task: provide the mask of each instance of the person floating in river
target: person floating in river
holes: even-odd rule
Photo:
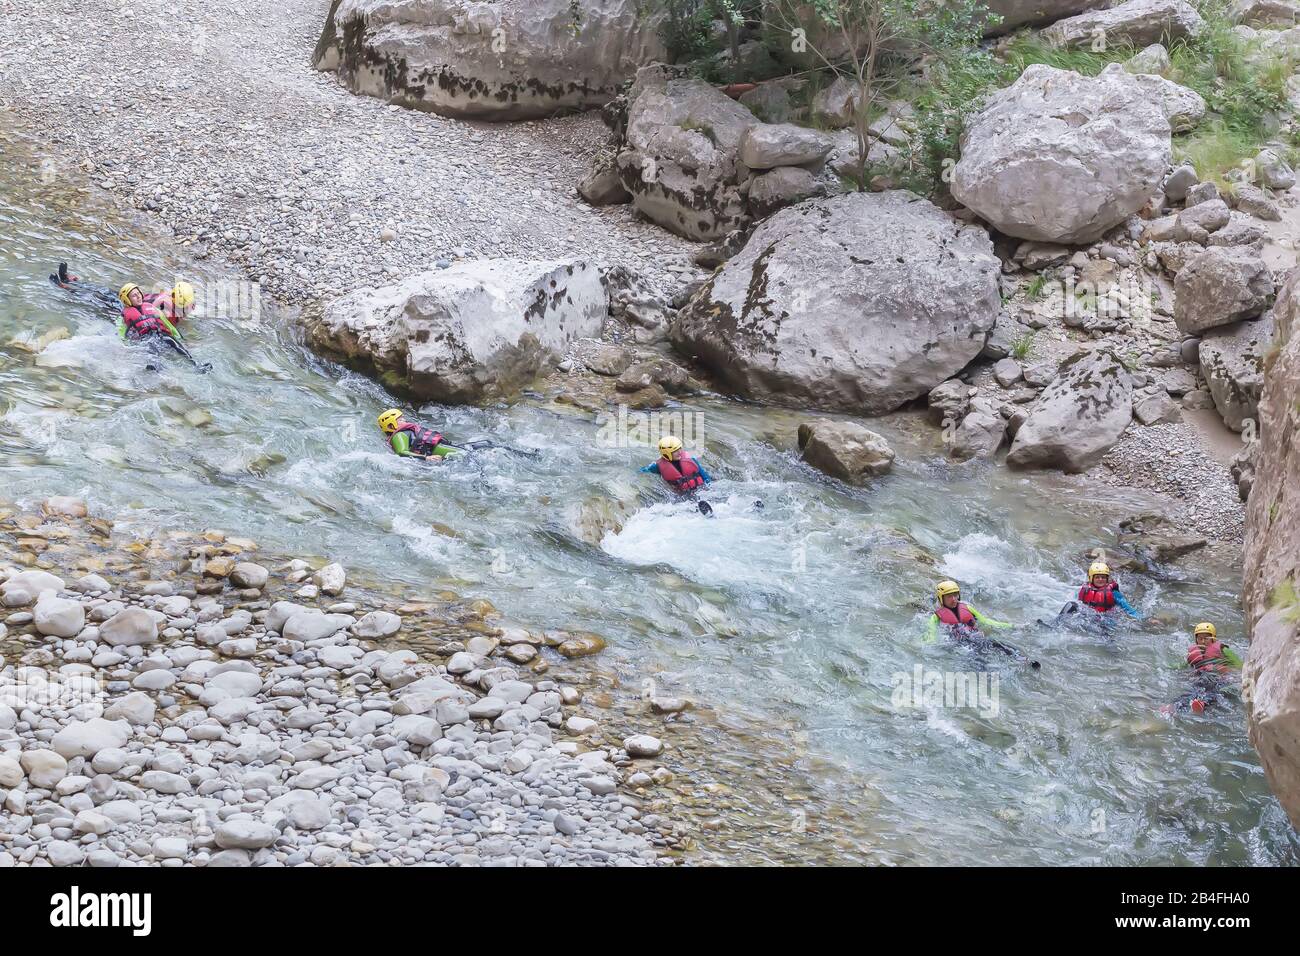
[[[658,443],[660,459],[639,469],[644,473],[656,473],[681,496],[693,496],[712,481],[712,477],[702,468],[697,459],[684,453],[682,441],[675,436],[666,435]],[[701,513],[707,516],[713,512],[707,502],[699,501],[697,506]]]
[[[183,338],[169,317],[167,309],[161,304],[157,296],[146,295],[140,287],[132,282],[121,286],[118,296],[122,308],[115,324],[119,337],[125,341],[158,340],[173,345],[180,342]]]
[[[1218,640],[1216,626],[1210,622],[1200,622],[1194,628],[1194,642],[1188,649],[1186,656],[1187,665],[1192,669],[1192,687],[1174,704],[1161,709],[1167,715],[1176,710],[1200,714],[1224,699],[1224,693],[1231,683],[1231,675],[1242,667],[1242,659],[1225,643]]]
[[[461,450],[445,443],[441,434],[418,423],[405,420],[401,409],[388,409],[377,418],[378,425],[388,438],[391,450],[402,457],[413,457],[431,461],[439,461]]]
[[[923,643],[933,643],[937,640],[939,624],[945,625],[950,635],[959,640],[980,634],[983,629],[1000,630],[1011,628],[1011,624],[994,620],[982,614],[970,605],[960,600],[960,587],[955,581],[945,580],[936,585],[935,592],[938,604],[928,619]]]
[[[1078,604],[1088,608],[1097,613],[1106,614],[1118,607],[1134,619],[1140,619],[1141,615],[1130,605],[1121,593],[1118,582],[1112,579],[1108,565],[1098,560],[1090,566],[1088,572],[1088,581],[1080,587],[1077,597]],[[1071,607],[1067,605],[1066,611],[1072,611]]]

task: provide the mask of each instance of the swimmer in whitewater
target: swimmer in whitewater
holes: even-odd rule
[[[1017,649],[988,637],[985,630],[1005,630],[1015,626],[1009,623],[997,621],[982,614],[970,605],[960,600],[960,587],[955,581],[945,580],[936,585],[935,592],[938,603],[927,622],[923,643],[933,643],[937,640],[939,626],[944,624],[953,640],[974,646],[977,651],[989,648],[1020,660],[1025,659],[1025,655]],[[1039,668],[1039,662],[1030,660],[1030,665],[1034,670]]]
[[[388,439],[391,450],[399,456],[420,458],[431,461],[440,461],[446,457],[458,454],[463,450],[445,443],[442,434],[419,423],[406,420],[401,409],[388,409],[378,416],[377,423]]]
[[[1233,682],[1232,675],[1242,667],[1243,661],[1227,644],[1218,640],[1216,626],[1210,622],[1201,622],[1194,627],[1194,643],[1187,649],[1186,663],[1192,670],[1191,687],[1178,701],[1161,709],[1163,714],[1170,715],[1175,711],[1198,714],[1223,701],[1225,692]]]
[[[1092,620],[1114,618],[1109,613],[1118,607],[1134,619],[1141,619],[1141,615],[1126,600],[1120,590],[1119,583],[1112,578],[1108,565],[1098,560],[1089,567],[1087,582],[1080,587],[1077,596],[1077,600],[1067,603],[1059,613],[1054,623],[1063,623],[1063,619],[1070,615],[1082,613],[1089,610],[1103,616]]]
[[[657,474],[682,497],[693,497],[713,480],[695,458],[684,453],[682,441],[675,436],[668,435],[661,438],[658,444],[660,459],[641,468],[641,472]],[[708,502],[698,501],[697,506],[700,512],[707,516],[713,512]]]

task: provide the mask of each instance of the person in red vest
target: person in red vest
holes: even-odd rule
[[[1209,621],[1196,624],[1194,631],[1194,642],[1188,649],[1186,656],[1187,665],[1193,670],[1192,688],[1174,704],[1162,708],[1163,714],[1170,715],[1176,710],[1202,714],[1206,709],[1223,700],[1224,692],[1231,683],[1230,675],[1242,667],[1243,661],[1238,654],[1218,639],[1215,625]]]
[[[1078,593],[1078,600],[1080,604],[1098,613],[1107,613],[1118,606],[1133,618],[1141,618],[1140,614],[1130,606],[1121,593],[1118,583],[1111,579],[1109,565],[1099,561],[1091,565],[1088,572],[1088,582],[1081,586]]]
[[[983,629],[1000,630],[1011,628],[1011,624],[994,620],[982,614],[970,605],[960,600],[960,588],[953,580],[939,582],[935,589],[938,604],[928,620],[924,643],[932,643],[937,639],[939,625],[945,625],[953,635],[959,639],[979,632]]]
[[[670,435],[662,438],[658,444],[660,458],[655,462],[641,468],[641,472],[656,473],[681,496],[691,496],[709,484],[713,480],[695,458],[684,454],[681,439]],[[712,510],[706,502],[699,502],[699,510],[707,516]]]

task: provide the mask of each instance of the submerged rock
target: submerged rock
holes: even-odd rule
[[[805,461],[826,474],[850,484],[860,485],[891,470],[896,455],[883,437],[855,422],[818,420],[800,425],[798,431],[798,445]]]

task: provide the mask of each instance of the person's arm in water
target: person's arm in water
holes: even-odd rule
[[[1010,623],[997,621],[982,614],[970,604],[965,605],[981,627],[996,630],[1003,630],[1015,626]]]
[[[712,478],[703,468],[700,464],[697,459],[693,458],[691,460],[697,468],[701,477],[706,484],[711,483]]]
[[[127,337],[127,325],[125,319],[126,313],[125,310],[118,314],[115,321],[115,326],[118,336],[121,340],[125,341]]]
[[[1223,658],[1229,665],[1235,668],[1241,668],[1244,664],[1243,659],[1227,645],[1223,643],[1222,648]]]
[[[1128,603],[1118,589],[1113,592],[1117,606],[1121,607],[1128,615],[1136,619],[1141,619],[1141,615]]]
[[[658,462],[656,461],[639,469],[639,472],[646,473],[652,473],[659,474],[659,469]]]
[[[922,637],[922,644],[932,644],[936,642],[938,638],[938,626],[940,622],[937,613],[932,612],[927,621],[925,630]]]

